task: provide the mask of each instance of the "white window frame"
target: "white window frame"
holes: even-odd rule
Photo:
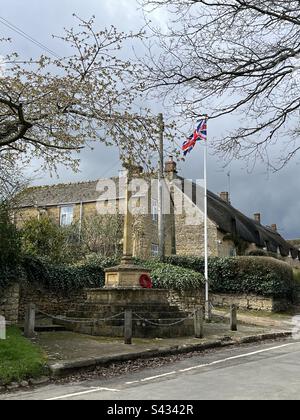
[[[67,206],[61,206],[60,209],[60,226],[63,227],[67,227],[72,225],[74,218],[74,206],[70,206],[65,205]]]
[[[152,220],[153,222],[158,223],[158,209],[159,211],[158,206],[158,200],[154,199],[152,199],[151,202],[151,210]]]
[[[154,257],[158,257],[159,255],[159,245],[157,244],[152,243],[151,246],[151,255]]]

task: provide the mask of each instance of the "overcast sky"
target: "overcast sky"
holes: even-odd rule
[[[267,225],[277,223],[281,234],[287,239],[300,238],[300,225],[299,221],[300,207],[299,164],[295,160],[287,168],[276,174],[268,173],[266,167],[258,166],[250,174],[245,168],[245,164],[241,161],[232,163],[230,168],[223,169],[224,162],[211,154],[209,161],[209,188],[216,193],[228,190],[229,184],[227,174],[231,170],[231,194],[232,204],[250,217],[256,212],[261,212],[263,223]],[[115,25],[118,29],[127,31],[141,28],[144,23],[142,14],[135,0],[1,0],[0,16],[16,26],[39,41],[58,54],[62,54],[60,41],[51,38],[51,34],[61,34],[63,27],[71,27],[74,22],[72,16],[74,12],[84,18],[88,18],[96,14],[96,21],[100,28],[104,26]],[[35,174],[35,184],[42,185],[50,183],[80,181],[96,179],[116,175],[120,167],[117,150],[108,149],[100,145],[94,151],[86,150],[81,154],[80,173],[75,174],[62,168],[59,171],[59,181],[56,177],[52,178],[47,174]],[[27,57],[36,56],[43,52],[31,42],[26,40],[0,23],[1,32],[0,38],[10,36],[13,40],[13,47]],[[202,147],[198,147],[185,163],[180,163],[180,174],[188,178],[201,179],[203,172]],[[232,120],[228,119],[226,125],[219,123],[210,128],[210,135],[212,139],[222,133],[226,134],[226,126],[230,127]],[[158,12],[151,18],[163,25],[166,17]],[[30,168],[25,168],[31,176],[39,167],[38,162],[33,162]],[[184,139],[177,139],[177,143],[182,143]],[[159,103],[153,107],[159,110]]]

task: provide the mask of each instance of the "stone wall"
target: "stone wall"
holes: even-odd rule
[[[177,207],[175,207],[175,231],[176,251],[177,255],[186,256],[192,255],[199,256],[204,256],[204,239],[203,235],[204,229],[204,215],[199,208],[194,205],[179,189],[175,189],[174,194],[174,202],[177,203]],[[218,256],[218,232],[216,224],[209,220],[208,221],[208,240],[209,256]],[[178,203],[182,203],[182,208],[178,207]]]
[[[245,310],[255,310],[260,311],[275,312],[286,311],[292,305],[287,300],[283,299],[266,298],[266,297],[249,294],[250,295],[220,294],[211,294],[211,300],[214,307],[229,307],[233,304],[237,305],[240,309]]]
[[[5,290],[0,292],[0,315],[5,317],[7,321],[14,323],[24,319],[26,305],[33,302],[39,310],[51,315],[64,315],[81,305],[85,304],[89,297],[89,289],[84,289],[65,294],[51,292],[38,285],[21,285],[15,284]],[[291,304],[286,300],[269,298],[254,295],[212,294],[211,298],[213,306],[218,307],[230,307],[230,305],[235,304],[242,310],[252,310],[272,312],[284,311],[290,308]],[[200,289],[197,293],[194,291],[161,291],[161,296],[168,300],[169,304],[176,306],[182,311],[188,312],[192,312],[196,306],[204,306],[204,294]],[[145,293],[142,289],[141,293]]]
[[[0,293],[0,315],[5,317],[8,322],[16,323],[18,321],[19,303],[19,293],[20,289],[18,284],[16,283],[5,290],[1,290]]]
[[[168,299],[169,303],[173,306],[177,306],[180,310],[187,312],[191,312],[194,311],[195,307],[200,306],[204,307],[205,301],[204,292],[200,291],[197,292],[193,291],[178,291],[170,290],[169,292]]]
[[[21,286],[15,284],[0,294],[0,315],[5,316],[6,320],[10,322],[15,323],[24,319],[26,306],[30,303],[34,303],[37,307],[37,309],[51,315],[64,315],[78,307],[78,305],[83,305],[89,297],[89,289],[84,289],[64,294],[51,292],[38,285],[34,285],[25,284]],[[202,292],[197,293],[190,291],[161,291],[162,300],[167,299],[172,306],[176,306],[182,311],[190,312],[194,310],[195,306],[199,306],[204,305],[204,297]],[[143,289],[141,292],[148,292]]]
[[[175,231],[176,251],[177,255],[186,256],[190,256],[190,255],[202,257],[205,253],[204,245],[204,214],[188,197],[183,195],[182,191],[176,188],[174,191],[174,203],[181,203],[182,208],[175,208],[175,217],[174,215],[175,225],[174,229]],[[224,240],[225,234],[221,232],[213,221],[208,220],[208,246],[209,256],[218,257],[227,257],[233,255],[236,247],[233,241],[229,240]]]
[[[152,249],[152,244],[158,246],[159,241],[158,236],[158,222],[153,220],[149,206],[149,214],[141,215],[136,215],[134,218],[133,235],[133,249],[135,257],[147,259],[152,256],[151,247]],[[74,204],[74,223],[79,223],[81,214],[83,220],[85,218],[90,218],[97,215],[97,211],[103,214],[107,213],[112,215],[116,210],[123,214],[124,214],[125,199],[113,199],[111,200],[85,203],[81,204]],[[26,221],[39,217],[39,212],[34,208],[28,208],[16,211],[14,215],[15,222],[18,228],[22,227]],[[173,218],[168,214],[165,219],[166,228],[165,231],[165,249],[168,256],[175,252],[173,242]],[[47,206],[43,214],[48,216],[53,221],[58,224],[60,223],[60,206]]]
[[[82,290],[71,292],[66,293],[68,294],[60,293],[55,293],[45,289],[43,287],[36,285],[25,285],[20,287],[19,310],[18,308],[19,320],[24,319],[25,311],[26,306],[30,303],[34,303],[37,307],[37,309],[51,315],[63,315],[74,308],[77,305],[85,302],[86,298],[86,291],[82,289]]]

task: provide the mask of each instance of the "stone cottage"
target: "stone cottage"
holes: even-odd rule
[[[80,228],[82,221],[85,217],[91,217],[98,213],[103,214],[124,213],[124,206],[126,177],[122,175],[116,178],[87,182],[28,188],[19,197],[18,206],[15,210],[14,216],[16,224],[20,226],[27,220],[34,217],[38,218],[46,215],[62,226],[67,226],[76,222]],[[255,214],[253,219],[241,213],[230,204],[229,193],[223,192],[218,196],[208,190],[208,210],[209,252],[210,256],[227,256],[244,255],[253,250],[259,249],[278,254],[294,265],[299,263],[300,254],[299,249],[286,241],[278,232],[275,224],[269,227],[262,226],[260,213]],[[204,189],[200,184],[184,179],[178,175],[176,164],[171,158],[165,166],[166,183],[164,189],[165,202],[164,206],[165,218],[166,254],[191,255],[204,256],[204,250]],[[132,203],[135,212],[134,243],[134,255],[144,258],[158,255],[158,203],[157,180],[151,180],[145,175],[141,174],[141,183],[132,187],[133,194]]]

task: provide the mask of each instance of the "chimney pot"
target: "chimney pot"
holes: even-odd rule
[[[272,223],[271,228],[274,232],[277,232],[278,231],[277,226],[277,224],[273,224]]]
[[[229,204],[230,202],[229,197],[229,193],[227,192],[221,192],[220,194],[220,198],[225,202]]]
[[[170,156],[168,161],[165,164],[165,170],[166,174],[173,176],[177,174],[177,165],[173,158],[173,156]]]
[[[258,222],[259,223],[261,223],[261,214],[259,213],[255,213],[254,216],[254,220]]]

